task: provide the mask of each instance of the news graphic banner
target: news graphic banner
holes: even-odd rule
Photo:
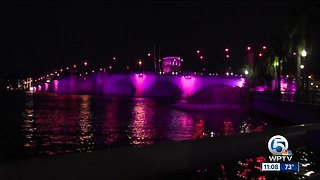
[[[272,137],[271,137],[269,141],[268,142],[268,148],[271,154],[272,154],[269,158],[269,162],[261,163],[261,171],[266,171],[291,172],[298,172],[299,170],[299,162],[293,162],[291,161],[293,156],[292,151],[287,148],[289,148],[289,144],[286,138],[280,135],[276,135]]]

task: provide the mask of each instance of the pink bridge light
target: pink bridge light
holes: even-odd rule
[[[143,95],[142,94],[142,90],[144,85],[146,75],[145,75],[142,73],[138,73],[138,75],[137,73],[135,77],[136,85],[136,94],[139,96]]]
[[[54,80],[54,91],[57,92],[58,90],[58,82],[59,84],[58,80]]]
[[[182,89],[181,89],[183,92],[184,93],[183,96],[187,96],[192,94],[195,90],[195,83],[196,79],[194,77],[187,75],[189,76],[183,76],[181,77],[181,81]]]
[[[243,87],[245,83],[245,79],[244,78],[240,78],[242,79],[238,82],[238,85],[241,89]]]
[[[45,83],[45,91],[48,91],[48,85],[49,87],[48,83]]]

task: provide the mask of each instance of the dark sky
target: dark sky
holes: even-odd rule
[[[52,69],[66,66],[75,63],[79,63],[85,59],[91,64],[107,66],[114,55],[116,56],[120,65],[135,65],[139,58],[147,61],[146,53],[152,50],[154,43],[161,48],[161,56],[177,55],[183,57],[187,67],[192,67],[199,62],[194,54],[196,49],[200,49],[204,56],[209,70],[215,71],[225,67],[224,48],[228,47],[231,51],[231,59],[233,67],[238,68],[242,65],[245,51],[245,46],[249,44],[258,48],[268,43],[273,36],[282,29],[283,25],[288,19],[288,14],[292,8],[298,7],[303,3],[293,2],[260,2],[248,1],[236,2],[232,1],[194,2],[162,2],[158,1],[152,2],[111,2],[105,3],[94,1],[75,3],[71,1],[63,3],[44,3],[33,1],[7,4],[1,8],[4,20],[2,43],[5,47],[0,59],[8,63],[0,67],[1,74],[22,76],[29,75],[39,75]]]

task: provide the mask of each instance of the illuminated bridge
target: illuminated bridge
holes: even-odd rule
[[[203,76],[197,75],[159,75],[152,73],[141,73],[119,74],[113,74],[105,72],[95,72],[97,73],[92,73],[86,76],[66,76],[62,78],[40,83],[40,82],[34,84],[33,91],[37,93],[46,93],[69,94],[92,94],[107,95],[132,96],[141,97],[164,96],[180,96],[185,97],[192,94],[197,91],[206,87],[213,86],[227,85],[233,87],[241,87],[244,85],[245,79],[240,76],[229,76],[207,75]]]

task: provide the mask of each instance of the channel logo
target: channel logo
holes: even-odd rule
[[[292,151],[288,150],[289,145],[287,139],[284,137],[280,135],[276,135],[272,137],[271,137],[269,141],[268,142],[268,148],[272,155],[273,156],[269,156],[269,160],[273,162],[284,161],[291,161],[292,157]]]
[[[292,151],[290,150],[286,150],[281,154],[284,156],[292,156]]]

